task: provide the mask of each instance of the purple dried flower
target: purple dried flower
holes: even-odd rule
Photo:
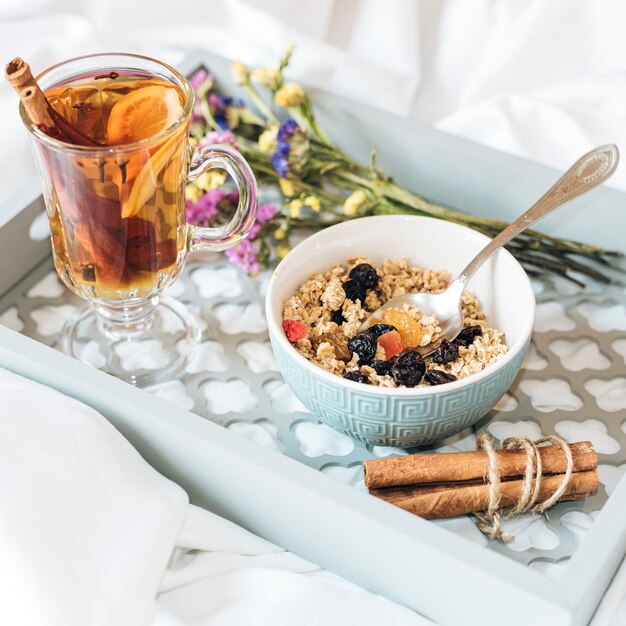
[[[262,224],[272,219],[276,215],[278,211],[276,207],[269,203],[265,203],[258,206],[257,215],[256,219],[257,223]]]
[[[281,178],[286,178],[289,171],[289,165],[287,157],[281,154],[277,151],[272,155],[271,160],[272,165]]]
[[[239,201],[239,192],[237,191],[231,191],[226,194],[226,199],[229,203],[237,205]]]
[[[210,107],[215,110],[222,110],[224,107],[224,105],[221,98],[214,93],[210,93],[208,96],[208,102]]]
[[[213,77],[209,72],[204,69],[198,69],[189,79],[189,83],[194,91],[197,92],[202,85],[208,82],[212,82]]]
[[[293,118],[288,118],[281,124],[277,133],[277,140],[280,142],[286,142],[293,135],[301,129],[298,124]]]
[[[222,132],[217,131],[213,131],[206,135],[199,143],[200,146],[210,145],[217,144],[226,144],[235,147],[236,139],[235,135],[230,130],[226,130]]]
[[[261,265],[257,257],[260,247],[260,242],[253,242],[248,239],[246,239],[234,247],[226,250],[225,254],[233,264],[241,268],[248,274],[255,274],[260,270]]]
[[[225,196],[224,192],[219,188],[210,190],[205,193],[195,202],[188,200],[186,202],[186,213],[187,221],[193,224],[203,224],[208,225],[213,218],[217,215],[219,210],[218,206]]]

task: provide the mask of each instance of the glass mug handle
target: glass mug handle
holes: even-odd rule
[[[192,148],[190,164],[187,179],[188,183],[212,169],[223,169],[232,177],[239,194],[239,201],[234,216],[228,224],[215,227],[203,227],[190,224],[189,249],[219,251],[227,249],[235,245],[246,236],[255,221],[257,210],[257,186],[255,177],[249,165],[241,155],[234,149],[228,146],[216,144]]]

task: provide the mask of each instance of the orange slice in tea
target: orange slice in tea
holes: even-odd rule
[[[128,197],[122,199],[122,218],[127,218],[138,214],[142,208],[157,190],[157,178],[174,156],[178,149],[182,149],[180,132],[177,132],[174,136],[169,138],[150,158],[145,164],[139,172],[133,184]]]
[[[394,309],[389,309],[384,311],[383,316],[385,323],[394,326],[400,334],[402,341],[407,348],[414,348],[419,346],[421,339],[423,335],[422,331],[421,324],[405,312]]]
[[[178,120],[183,110],[177,89],[154,85],[135,90],[125,95],[112,107],[107,125],[107,141],[109,145],[117,145],[130,143],[153,136],[165,130]]]

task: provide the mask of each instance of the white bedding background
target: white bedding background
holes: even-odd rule
[[[274,64],[290,42],[298,43],[290,71],[294,77],[403,116],[411,117],[489,145],[565,170],[583,152],[610,141],[626,148],[626,2],[619,0],[249,0],[2,0],[0,7],[0,60],[22,55],[38,71],[68,57],[98,51],[120,50],[147,53],[176,64],[191,48],[205,48],[230,58],[240,57],[251,64]],[[0,84],[0,201],[17,189],[35,173],[17,111],[15,97],[6,85]],[[626,190],[626,168],[622,166],[610,180],[611,185]]]
[[[626,3],[622,0],[210,0],[2,0],[0,4],[0,61],[23,55],[37,71],[71,56],[109,50],[146,53],[176,64],[191,49],[202,48],[255,65],[273,64],[292,40],[298,44],[289,73],[311,84],[559,168],[567,168],[580,153],[609,141],[626,150]],[[131,448],[92,412],[69,402],[91,425],[74,444],[94,450],[94,457],[55,456],[49,443],[61,424],[73,431],[63,400],[57,399],[59,421],[51,422],[51,411],[39,412],[39,423],[13,422],[14,444],[28,434],[35,445],[27,450],[11,444],[4,430],[0,442],[0,593],[10,590],[0,604],[0,623],[34,625],[147,624],[146,602],[155,610],[152,626],[207,626],[254,625],[425,624],[423,618],[368,593],[204,511],[187,506],[183,492],[141,465]],[[13,92],[0,80],[0,203],[35,177],[34,165]],[[623,566],[597,615],[593,626],[626,626],[626,570]],[[4,405],[7,397],[32,416],[32,406],[19,403],[49,395],[49,391],[27,392],[7,374],[0,375],[0,419],[15,417]],[[108,461],[89,436],[101,432],[117,456],[118,469],[133,480],[109,482]],[[162,580],[160,603],[154,607],[151,598],[157,591],[155,575],[175,547],[175,555]],[[626,190],[626,166],[612,177],[610,185]],[[85,619],[91,602],[102,603],[98,619]],[[38,500],[46,485],[55,496],[48,506]],[[88,463],[90,472],[76,473],[76,461]],[[100,501],[105,524],[92,517]],[[92,535],[68,532],[86,527],[92,523]],[[139,507],[128,508],[138,492],[143,494]],[[158,523],[149,524],[150,513],[159,509]],[[41,458],[41,465],[31,467],[29,458]],[[57,471],[46,475],[44,460]]]

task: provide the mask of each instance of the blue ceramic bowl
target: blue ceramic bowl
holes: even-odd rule
[[[269,283],[266,308],[271,344],[283,377],[295,395],[318,418],[340,432],[372,445],[410,447],[429,444],[454,434],[473,424],[492,409],[508,390],[520,369],[529,345],[535,315],[535,298],[528,276],[511,254],[504,250],[485,263],[467,287],[478,296],[491,324],[504,332],[509,350],[496,363],[475,375],[442,386],[393,389],[363,385],[329,373],[306,359],[291,346],[282,329],[282,305],[312,273],[325,271],[336,264],[361,255],[368,256],[375,265],[386,259],[407,258],[411,264],[434,269],[447,269],[455,276],[488,241],[487,237],[466,227],[431,218],[415,216],[376,216],[349,221],[318,232],[295,247],[276,269]]]

